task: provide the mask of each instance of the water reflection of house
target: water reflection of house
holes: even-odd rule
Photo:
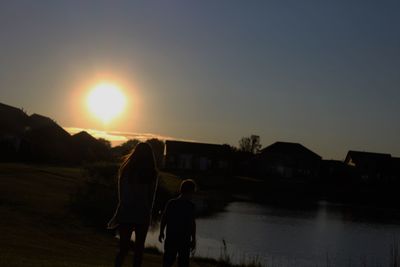
[[[169,170],[182,171],[205,172],[225,172],[229,170],[231,166],[230,159],[230,150],[229,146],[223,145],[190,142],[176,141],[167,140],[165,146],[165,168]]]
[[[346,165],[354,166],[358,173],[361,179],[365,181],[375,181],[389,178],[391,176],[392,162],[392,158],[390,154],[377,153],[354,151],[348,151],[345,161]]]
[[[318,176],[320,167],[321,157],[317,154],[298,143],[281,142],[277,142],[263,149],[262,149],[258,157],[258,168],[262,176],[267,177],[296,178],[315,178]]]

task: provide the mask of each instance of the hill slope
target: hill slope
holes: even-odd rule
[[[0,266],[83,266],[88,267],[93,266],[112,266],[116,243],[111,232],[109,236],[97,233],[93,230],[81,224],[79,219],[69,212],[67,208],[70,194],[82,181],[80,169],[49,167],[39,167],[17,164],[0,164],[0,229],[1,233],[0,244]],[[146,266],[161,266],[160,257],[150,254],[145,256]]]
[[[67,168],[18,164],[0,163],[0,230],[1,234],[0,243],[0,266],[17,267],[25,266],[34,267],[64,267],[68,266],[75,267],[91,267],[112,266],[117,243],[111,232],[109,235],[101,234],[82,224],[80,219],[70,212],[68,208],[70,195],[84,180],[81,169],[75,168]],[[160,255],[146,253],[143,266],[151,267],[162,266]],[[215,263],[205,261],[201,263],[192,263],[191,266],[211,266]],[[126,261],[126,266],[131,265],[131,257]]]

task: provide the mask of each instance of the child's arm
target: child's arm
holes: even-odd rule
[[[192,252],[193,251],[196,249],[196,227],[195,216],[193,216],[192,226],[191,235],[191,244],[190,248]]]

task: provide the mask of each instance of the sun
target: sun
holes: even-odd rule
[[[102,83],[97,85],[92,89],[88,95],[87,99],[87,103],[89,111],[95,116],[99,119],[105,124],[107,124],[122,113],[125,107],[126,103],[126,98],[119,87],[114,84],[108,83]]]

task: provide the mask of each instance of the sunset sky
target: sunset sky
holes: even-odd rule
[[[0,1],[0,102],[25,109],[29,113],[39,113],[53,118],[63,127],[84,128],[129,134],[143,134],[204,142],[237,144],[242,135],[259,134],[264,147],[276,141],[299,142],[327,159],[343,159],[349,149],[376,152],[386,152],[400,158],[400,1],[153,1],[16,1]],[[115,83],[126,97],[126,108],[120,115],[106,125],[89,112],[86,100],[91,89],[101,82]]]

